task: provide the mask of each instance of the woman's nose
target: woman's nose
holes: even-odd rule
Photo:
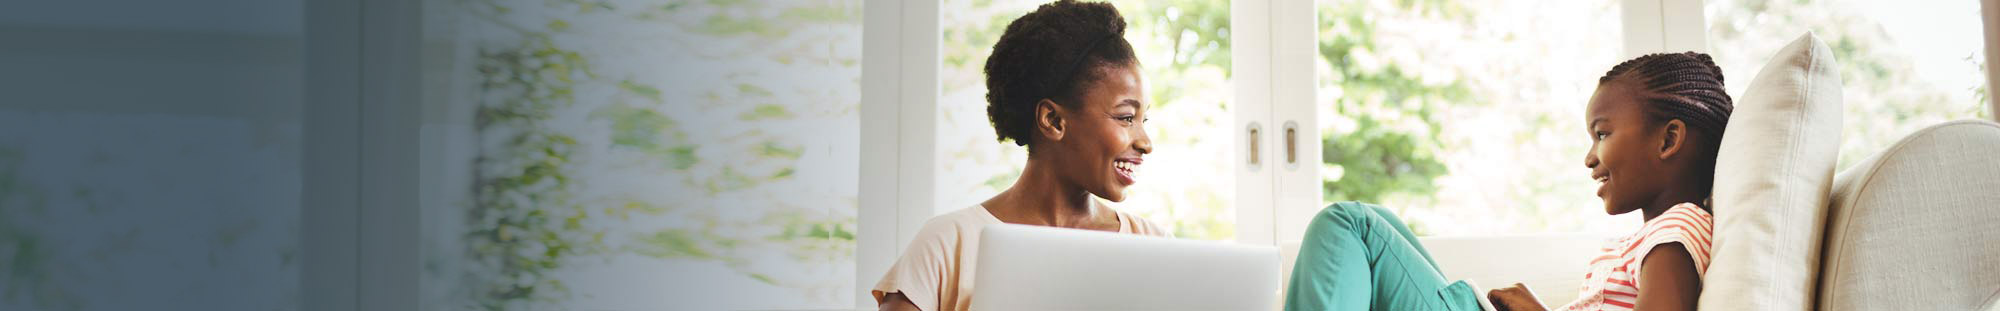
[[[1149,136],[1143,128],[1138,129],[1133,143],[1133,147],[1142,154],[1149,154],[1154,150],[1150,140]]]
[[[1594,150],[1590,151],[1592,152],[1587,152],[1584,160],[1584,164],[1586,168],[1590,168],[1594,169],[1599,163],[1599,161],[1595,154]]]

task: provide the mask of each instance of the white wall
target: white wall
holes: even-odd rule
[[[70,309],[90,310],[297,309],[300,303],[304,65],[302,1],[225,1],[169,2],[120,1],[18,2],[0,10],[0,118],[0,260],[16,267],[0,273],[0,291],[18,294],[0,295],[0,310]]]

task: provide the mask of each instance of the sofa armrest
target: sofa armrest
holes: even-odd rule
[[[1926,308],[1971,310],[1992,301],[2000,287],[2000,241],[2000,123],[1968,120],[1949,122],[1918,130],[1885,150],[1838,174],[1834,182],[1817,293],[1818,308],[1828,310],[1883,310],[1922,306]]]

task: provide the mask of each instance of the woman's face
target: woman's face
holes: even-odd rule
[[[1137,182],[1142,157],[1152,151],[1150,140],[1144,129],[1147,116],[1143,82],[1135,68],[1128,66],[1100,67],[1101,78],[1090,85],[1081,95],[1079,109],[1064,109],[1065,128],[1063,138],[1057,141],[1065,152],[1054,162],[1068,181],[1099,197],[1115,202],[1123,202],[1125,188]]]
[[[1650,204],[1659,196],[1666,178],[1661,150],[1664,145],[1663,127],[1649,117],[1640,105],[1643,100],[1629,84],[1622,80],[1613,80],[1601,85],[1590,99],[1585,116],[1586,125],[1593,143],[1584,160],[1585,166],[1591,169],[1591,177],[1601,184],[1596,194],[1604,201],[1606,212],[1613,215],[1627,213]]]

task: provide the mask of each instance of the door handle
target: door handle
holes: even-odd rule
[[[1283,126],[1283,138],[1285,146],[1285,167],[1289,170],[1295,170],[1299,164],[1299,151],[1300,139],[1298,131],[1298,125],[1296,121],[1287,121]]]
[[[1248,169],[1251,171],[1257,171],[1261,166],[1261,124],[1256,122],[1252,122],[1247,125],[1247,151],[1248,159],[1247,157]]]
[[[1297,164],[1297,131],[1295,127],[1288,125],[1285,129],[1286,155],[1286,160],[1288,165],[1293,165]]]

